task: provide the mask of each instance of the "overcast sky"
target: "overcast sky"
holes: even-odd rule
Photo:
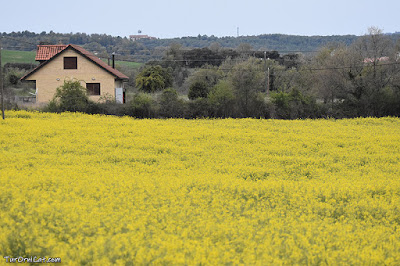
[[[239,27],[239,34],[244,36],[276,33],[302,35],[337,35],[350,34],[361,35],[365,34],[369,26],[376,26],[386,32],[393,32],[400,31],[400,0],[394,0],[302,0],[285,0],[279,1],[263,0],[200,0],[196,1],[172,0],[143,0],[139,1],[131,0],[73,0],[65,1],[43,0],[38,1],[28,0],[1,0],[2,4],[0,20],[0,32],[22,31],[26,30],[39,33],[43,31],[49,32],[51,30],[62,33],[77,32],[107,34],[121,37],[137,34],[139,29],[144,34],[160,38],[166,38],[203,35],[228,36],[236,36]]]

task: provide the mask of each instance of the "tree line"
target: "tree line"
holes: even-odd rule
[[[347,45],[354,43],[359,37],[354,35],[322,36],[301,36],[278,34],[267,34],[255,36],[221,37],[202,35],[195,37],[186,37],[167,39],[144,39],[134,42],[125,37],[102,34],[70,33],[57,33],[52,31],[48,32],[35,33],[28,31],[19,32],[1,33],[3,49],[30,51],[36,50],[36,45],[43,44],[77,44],[94,53],[106,58],[115,53],[123,60],[142,62],[162,58],[165,53],[171,45],[177,44],[188,49],[214,47],[231,48],[236,49],[242,44],[250,45],[256,51],[274,50],[283,53],[288,53],[296,51],[313,52],[330,43],[341,43]],[[400,33],[396,33],[387,36],[396,42],[400,37]]]
[[[369,33],[359,38],[353,44],[333,44],[322,47],[315,56],[307,57],[300,54],[282,55],[276,52],[262,53],[252,50],[250,45],[234,51],[220,47],[214,47],[188,50],[179,45],[171,45],[162,60],[147,62],[134,76],[135,89],[128,104],[120,105],[109,102],[85,105],[78,110],[94,113],[125,115],[143,118],[150,117],[166,118],[170,117],[191,118],[214,117],[232,117],[239,118],[248,117],[290,119],[307,118],[332,118],[396,116],[400,116],[400,42],[382,33],[380,29],[370,28]],[[67,106],[59,106],[56,100],[50,109],[54,111],[69,110]]]

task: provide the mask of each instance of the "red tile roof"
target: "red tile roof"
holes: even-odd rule
[[[81,47],[76,45],[71,44],[67,46],[69,46],[71,47],[80,53],[84,56],[109,72],[120,79],[124,79],[125,80],[129,79],[127,76],[115,69],[110,66],[104,62],[99,58]]]
[[[56,54],[63,50],[68,46],[66,45],[38,45],[37,47],[37,51],[35,59],[37,61],[44,61],[48,60],[54,56]]]
[[[48,59],[31,71],[21,78],[21,80],[25,80],[32,74],[38,70],[68,49],[72,49],[108,72],[114,76],[118,79],[123,80],[128,80],[129,78],[124,74],[108,65],[100,59],[91,53],[79,46],[71,44],[65,45],[64,49],[60,49],[64,45],[42,45],[48,47],[53,46],[50,48],[39,48],[41,45],[39,45],[37,50],[41,52],[41,58],[46,58],[46,51],[50,51],[55,52],[56,49],[55,46],[58,46],[59,51],[51,56],[50,52],[47,53]],[[38,55],[35,57],[38,58]]]

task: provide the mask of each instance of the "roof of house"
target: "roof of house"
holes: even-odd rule
[[[66,45],[38,45],[37,47],[37,51],[35,59],[37,61],[44,61],[48,60],[58,53],[63,50],[68,46]]]
[[[383,61],[381,62],[389,61],[390,58],[386,56],[385,57],[373,58],[366,58],[362,61],[365,63],[370,63],[379,62]]]
[[[23,77],[22,76],[21,80],[25,80],[31,75],[56,58],[65,51],[69,49],[71,49],[75,51],[105,70],[114,76],[118,79],[123,80],[128,80],[129,78],[125,75],[116,69],[113,68],[91,53],[81,47],[77,45],[69,44],[70,45],[65,45],[65,49],[61,49],[56,53],[52,55],[52,56],[37,67],[28,73]],[[44,48],[39,48],[39,44],[37,51],[43,51],[42,55],[44,59],[46,55],[46,49]],[[50,52],[47,54],[49,57],[50,53]],[[38,58],[38,54],[36,57]],[[55,49],[51,50],[54,51]],[[49,45],[44,45],[47,46]],[[62,45],[57,45],[60,46]]]

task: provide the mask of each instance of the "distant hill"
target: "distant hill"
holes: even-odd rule
[[[219,37],[203,35],[199,35],[195,37],[187,37],[168,39],[144,39],[136,41],[132,41],[125,37],[102,34],[68,33],[67,34],[50,32],[35,33],[27,31],[21,32],[1,33],[3,48],[9,50],[32,51],[36,50],[36,45],[41,44],[53,44],[62,43],[67,44],[71,43],[83,46],[84,48],[105,58],[109,57],[114,51],[120,60],[143,62],[162,58],[170,45],[175,44],[181,45],[183,49],[211,47],[237,48],[245,44],[253,50],[260,51],[270,51],[274,50],[283,53],[290,53],[301,52],[306,53],[316,51],[322,47],[330,43],[341,43],[348,45],[357,40],[358,36],[354,35],[318,36],[302,36],[279,34],[267,34],[255,36],[225,37]],[[397,32],[389,35],[394,39],[400,39],[400,33]]]
[[[140,42],[147,47],[153,49],[162,46],[168,46],[175,42],[185,47],[198,48],[208,47],[214,43],[218,43],[222,47],[231,48],[235,48],[244,43],[249,44],[255,50],[267,50],[265,51],[275,50],[281,52],[315,51],[321,47],[330,43],[342,43],[348,45],[355,41],[359,37],[354,35],[336,36],[302,36],[278,34],[270,34],[266,35],[251,36],[229,37],[222,37],[220,38],[212,36],[208,36],[186,37],[170,39],[144,40],[140,40]]]

